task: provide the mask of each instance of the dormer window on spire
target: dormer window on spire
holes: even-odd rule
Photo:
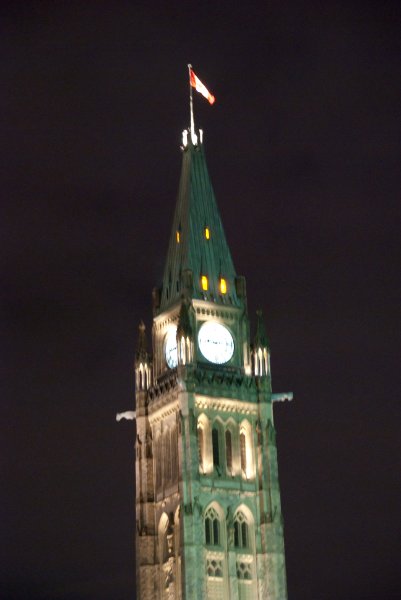
[[[227,292],[227,282],[225,278],[221,277],[220,280],[220,290],[221,294],[226,294]]]
[[[208,289],[208,277],[206,275],[202,275],[201,278],[201,287],[203,291],[207,291]]]
[[[210,229],[207,225],[204,229],[204,235],[206,240],[209,240],[210,238]]]
[[[180,232],[178,229],[176,232],[176,242],[179,243],[180,243]]]

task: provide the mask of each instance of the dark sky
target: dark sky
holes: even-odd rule
[[[10,600],[134,600],[134,424],[114,421],[116,412],[134,408],[132,364],[139,319],[151,326],[151,289],[160,283],[180,171],[180,134],[189,125],[187,62],[218,99],[212,108],[200,95],[195,98],[196,123],[204,129],[208,165],[237,271],[247,277],[250,314],[260,306],[264,310],[271,343],[274,392],[294,391],[295,401],[275,407],[290,600],[360,600],[400,598],[400,341],[400,55],[401,6],[399,2],[339,1],[225,3],[215,2],[2,2],[0,11],[1,77],[1,260],[3,396],[2,403],[1,597]]]

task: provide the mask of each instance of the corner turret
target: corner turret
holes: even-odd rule
[[[141,320],[139,327],[137,350],[135,357],[135,372],[136,392],[146,392],[152,383],[152,367],[150,357],[147,350],[146,328],[144,322]]]

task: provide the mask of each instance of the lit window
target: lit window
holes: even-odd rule
[[[204,231],[205,239],[209,240],[210,238],[210,231],[209,227],[205,227]]]
[[[179,243],[180,243],[180,231],[177,230],[176,233],[176,242]]]
[[[207,291],[208,289],[208,279],[206,275],[202,275],[201,280],[201,284],[202,290]]]
[[[226,430],[225,434],[226,454],[226,462],[227,470],[230,474],[231,473],[232,467],[232,438],[230,430]]]
[[[246,473],[246,466],[247,468],[246,459],[246,437],[244,432],[240,432],[240,447],[241,467],[243,473]]]
[[[201,467],[203,467],[204,451],[204,441],[203,428],[198,426],[198,451],[199,463]]]
[[[249,527],[245,516],[241,511],[235,515],[234,520],[234,546],[238,548],[250,548],[250,541],[249,534],[250,536]]]
[[[227,290],[227,283],[225,279],[221,277],[220,282],[220,290],[222,294],[226,294]]]

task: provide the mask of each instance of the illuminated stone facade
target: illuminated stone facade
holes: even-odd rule
[[[143,600],[185,599],[282,600],[287,599],[283,534],[272,401],[292,396],[272,394],[271,385],[269,348],[261,313],[257,315],[256,333],[251,344],[245,281],[235,273],[206,166],[202,142],[185,134],[181,178],[162,287],[153,291],[152,357],[147,353],[144,327],[141,323],[136,363],[136,529],[137,597]],[[206,322],[214,325],[201,330]]]

